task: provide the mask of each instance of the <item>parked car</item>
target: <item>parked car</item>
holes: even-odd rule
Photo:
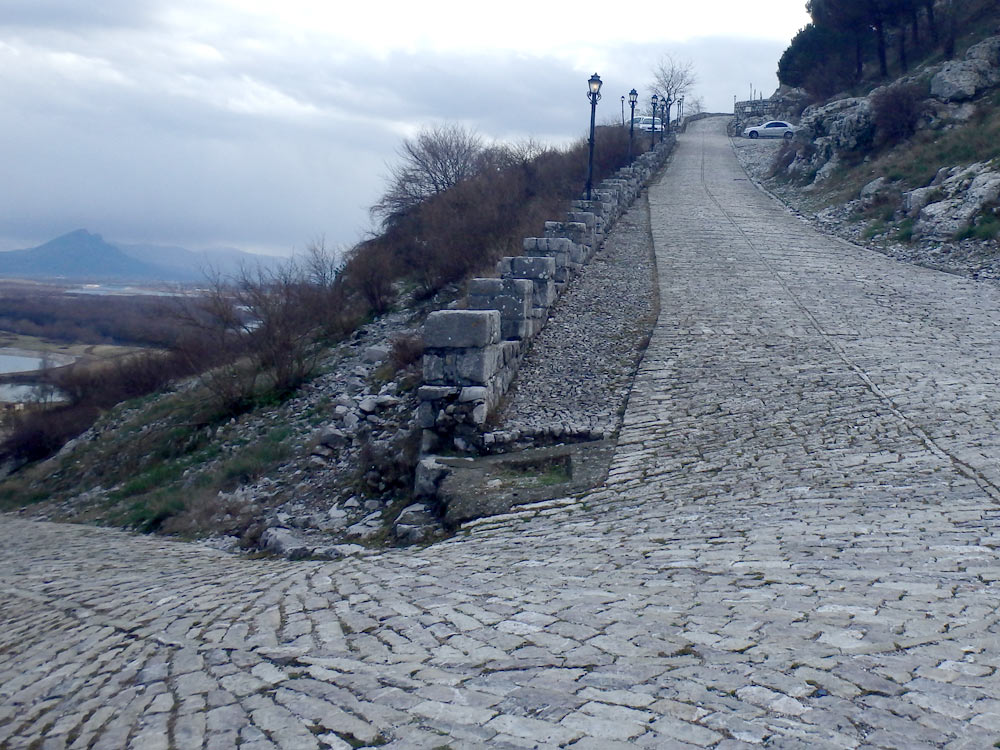
[[[635,132],[653,132],[654,121],[656,133],[662,131],[662,123],[661,118],[655,118],[651,116],[636,116],[634,120],[634,128]],[[630,122],[626,119],[626,128]]]
[[[753,139],[760,137],[780,137],[790,140],[798,129],[797,127],[783,121],[769,121],[760,125],[747,127],[743,133],[744,136]]]

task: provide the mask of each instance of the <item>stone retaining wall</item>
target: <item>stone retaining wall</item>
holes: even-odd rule
[[[426,454],[441,450],[482,451],[484,426],[507,391],[532,340],[544,326],[559,295],[586,266],[619,216],[629,208],[650,178],[662,166],[673,147],[673,138],[668,139],[592,189],[591,200],[575,200],[564,221],[545,221],[543,236],[524,238],[522,256],[504,258],[497,264],[497,277],[470,280],[465,308],[442,310],[429,314],[424,326],[423,382],[419,392],[418,422],[423,431],[422,452]]]

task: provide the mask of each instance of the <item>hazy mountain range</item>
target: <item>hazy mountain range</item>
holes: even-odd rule
[[[0,277],[86,281],[196,282],[205,280],[208,272],[216,271],[225,275],[236,273],[243,267],[253,269],[257,267],[273,268],[287,259],[254,254],[230,248],[196,251],[174,246],[110,243],[97,234],[79,229],[32,248],[0,252]]]

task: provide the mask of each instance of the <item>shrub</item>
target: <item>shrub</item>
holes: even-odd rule
[[[391,347],[388,357],[388,361],[396,373],[397,372],[421,361],[424,348],[422,336],[415,334],[397,336],[393,338]]]
[[[488,167],[464,178],[446,190],[432,193],[403,212],[391,215],[381,235],[354,248],[345,267],[345,284],[375,312],[385,308],[394,280],[406,279],[415,283],[422,295],[429,296],[476,273],[489,271],[501,256],[520,254],[522,237],[540,235],[545,221],[563,214],[569,201],[582,193],[587,177],[588,144],[582,141],[565,150],[542,149],[533,144],[495,149],[481,163]],[[595,132],[594,180],[595,184],[628,162],[628,130],[620,127],[598,127]],[[639,138],[634,146],[637,153],[646,147]]]
[[[16,466],[42,459],[52,455],[68,441],[83,433],[95,420],[100,411],[94,405],[86,403],[62,405],[51,408],[26,410],[12,418],[7,437],[0,444],[0,453],[5,459],[13,461]]]
[[[872,115],[875,128],[875,146],[882,147],[892,145],[908,138],[914,134],[922,109],[922,90],[917,84],[902,84],[886,88],[876,93],[872,98]]]

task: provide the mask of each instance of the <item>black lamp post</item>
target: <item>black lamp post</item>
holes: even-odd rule
[[[594,144],[595,130],[596,104],[601,97],[600,90],[602,82],[599,76],[595,73],[588,81],[589,89],[587,94],[591,104],[590,132],[589,143],[588,173],[586,187],[586,199],[591,201]]]
[[[656,117],[658,109],[658,103],[659,97],[654,93],[651,98],[652,110],[651,150],[655,149],[656,139]]]
[[[633,88],[629,93],[628,97],[631,113],[629,137],[629,148],[628,152],[629,158],[629,162],[631,165],[633,158],[634,119],[634,114],[638,96],[637,91]]]
[[[622,126],[624,126],[625,122],[624,115],[624,111],[625,97],[623,94],[621,97],[621,108]]]
[[[677,118],[680,124],[681,118],[682,120],[683,114],[684,96],[681,96],[678,101],[677,106],[678,104]]]
[[[660,143],[662,143],[665,133],[669,127],[669,120],[667,119],[668,103],[667,105],[668,99],[664,98],[661,102],[660,108],[661,114],[661,128]]]

